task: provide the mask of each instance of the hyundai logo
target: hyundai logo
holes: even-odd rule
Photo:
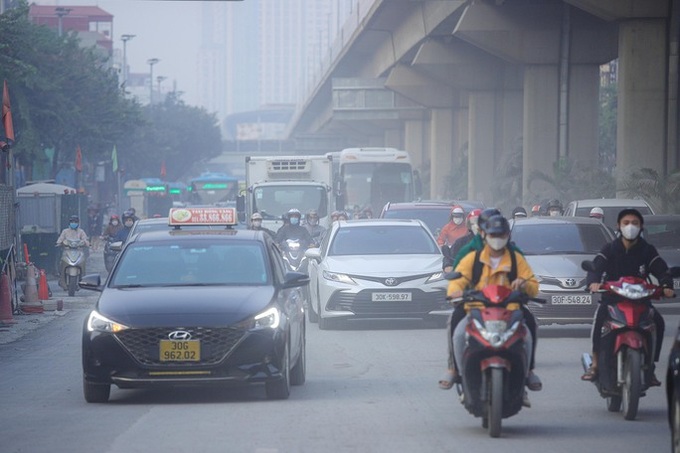
[[[178,330],[179,331],[174,331],[168,334],[168,338],[171,340],[190,340],[192,337],[191,333],[186,331]]]
[[[385,279],[384,284],[387,286],[394,286],[398,284],[398,280],[395,278],[390,277],[390,278]]]

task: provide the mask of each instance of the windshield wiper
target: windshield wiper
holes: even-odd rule
[[[148,285],[138,284],[127,284],[125,285],[113,285],[112,287],[117,289],[124,288],[138,288],[147,286]]]

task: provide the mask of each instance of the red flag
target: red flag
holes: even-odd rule
[[[164,159],[161,164],[160,173],[161,177],[166,177],[166,167]]]
[[[82,154],[80,146],[78,145],[76,150],[75,165],[76,171],[81,172],[82,172]]]
[[[2,105],[2,121],[4,128],[6,141],[8,142],[4,145],[8,145],[15,140],[13,125],[10,102],[8,86],[6,80],[4,80],[3,94]]]

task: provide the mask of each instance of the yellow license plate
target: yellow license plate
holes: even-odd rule
[[[200,340],[184,340],[180,341],[172,340],[160,340],[160,361],[200,361]]]

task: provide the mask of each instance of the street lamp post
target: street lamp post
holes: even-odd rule
[[[158,87],[159,99],[162,101],[161,84],[163,81],[167,79],[167,77],[163,76],[157,76],[156,81],[157,79]]]
[[[123,43],[123,61],[122,80],[123,94],[125,94],[126,89],[126,85],[128,77],[127,61],[126,50],[127,41],[129,41],[137,35],[131,34],[124,34],[120,36]]]
[[[150,69],[150,83],[149,81],[150,89],[150,100],[149,104],[152,105],[153,103],[153,66],[159,62],[160,60],[157,58],[152,58],[147,60],[148,65],[149,63]]]
[[[56,7],[55,10],[55,14],[57,15],[58,19],[58,37],[62,37],[63,33],[62,18],[67,15],[69,14],[72,9],[68,8],[60,7]]]

